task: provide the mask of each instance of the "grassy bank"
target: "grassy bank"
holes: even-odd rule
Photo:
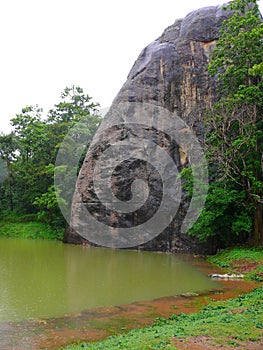
[[[157,319],[152,326],[142,329],[135,329],[126,334],[122,334],[110,337],[103,341],[95,343],[82,343],[78,345],[71,345],[65,349],[70,350],[95,349],[174,349],[195,349],[199,347],[203,349],[220,345],[227,347],[239,349],[254,349],[255,344],[263,347],[263,285],[250,293],[237,298],[224,301],[216,301],[210,300],[210,303],[199,312],[191,314],[186,314],[172,315],[168,320],[164,319]],[[236,249],[226,250],[213,257],[209,258],[211,262],[228,269],[229,272],[242,272],[249,278],[260,280],[262,276],[263,256],[263,249],[235,248]]]
[[[169,320],[161,319],[157,319],[154,325],[146,328],[133,330],[126,334],[110,337],[100,343],[81,344],[77,346],[69,346],[67,350],[98,349],[163,349],[174,348],[176,343],[187,342],[187,338],[190,342],[202,340],[203,345],[208,344],[212,345],[219,344],[226,346],[240,346],[242,349],[249,348],[245,346],[251,342],[256,342],[263,341],[263,305],[262,301],[263,297],[263,288],[259,288],[239,298],[221,302],[213,302],[209,305],[204,307],[200,312],[191,314],[183,314],[171,316]]]
[[[227,270],[230,273],[240,273],[245,274],[247,278],[258,281],[263,282],[263,247],[255,248],[240,248],[236,247],[238,248],[227,249],[214,256],[209,257],[208,260],[212,263]]]
[[[0,237],[26,238],[37,239],[56,239],[61,240],[63,237],[63,229],[57,230],[51,227],[47,224],[39,221],[35,215],[17,215],[14,213],[9,213],[6,215],[2,215],[0,222]]]

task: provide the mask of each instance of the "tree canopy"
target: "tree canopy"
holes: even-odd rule
[[[209,73],[216,78],[218,99],[207,113],[205,120],[206,126],[208,131],[206,135],[206,152],[210,164],[211,184],[205,209],[191,232],[204,239],[215,234],[225,241],[232,240],[235,235],[241,239],[247,236],[251,244],[263,244],[263,221],[262,217],[263,191],[263,170],[262,166],[263,142],[263,48],[263,24],[256,0],[235,0],[226,5],[226,10],[231,12],[230,18],[223,22],[220,33],[220,37],[210,58]]]
[[[54,185],[54,176],[56,157],[60,146],[64,138],[73,126],[80,122],[81,120],[85,120],[86,129],[89,134],[88,140],[90,143],[92,137],[100,123],[101,118],[97,114],[97,110],[98,104],[94,103],[89,95],[85,94],[81,88],[73,86],[65,88],[61,95],[61,101],[57,104],[44,117],[42,109],[37,106],[27,106],[11,120],[12,130],[10,134],[4,135],[0,135],[0,145],[1,171],[4,175],[0,187],[0,201],[1,211],[8,210],[15,211],[21,214],[37,214],[40,219],[45,221],[54,226],[65,224],[64,220],[58,206]]]

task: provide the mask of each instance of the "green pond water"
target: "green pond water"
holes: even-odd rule
[[[0,238],[0,321],[19,321],[34,318],[47,318],[103,306],[112,306],[147,300],[189,292],[197,292],[214,289],[219,285],[200,272],[190,264],[171,254],[166,254],[120,250],[113,250],[69,245],[58,242],[35,240],[10,239]]]

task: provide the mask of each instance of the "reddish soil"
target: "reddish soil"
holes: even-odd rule
[[[262,265],[262,261],[257,262],[255,261],[249,261],[245,259],[239,259],[234,261],[233,261],[230,266],[230,268],[238,272],[239,273],[248,273],[254,270],[259,266]]]
[[[263,341],[260,341],[256,343],[251,341],[252,342],[241,342],[233,348],[233,346],[229,347],[223,345],[217,344],[213,344],[212,340],[208,337],[200,336],[198,337],[193,337],[186,340],[184,339],[173,339],[173,343],[176,349],[181,350],[211,350],[215,349],[234,350],[232,349],[239,350],[262,350],[263,348]]]

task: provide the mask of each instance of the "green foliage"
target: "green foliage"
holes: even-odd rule
[[[36,107],[28,106],[22,109],[21,113],[17,115],[11,121],[13,131],[8,135],[0,135],[0,152],[1,164],[5,167],[7,174],[3,175],[3,181],[0,185],[0,204],[1,210],[15,210],[19,215],[36,213],[41,221],[55,227],[65,227],[65,221],[59,209],[57,198],[59,198],[60,204],[71,205],[65,202],[66,199],[60,195],[59,190],[55,191],[54,182],[54,175],[56,158],[58,150],[63,140],[67,134],[71,134],[70,130],[79,123],[82,125],[85,121],[86,140],[84,152],[86,151],[99,124],[101,119],[95,114],[98,104],[93,103],[88,95],[84,94],[83,90],[79,87],[73,86],[64,90],[61,95],[62,101],[49,111],[48,115],[44,119],[42,110],[37,106]],[[74,154],[74,150],[70,148],[70,144],[68,144],[67,155]],[[75,127],[75,133],[72,138],[78,137]],[[81,166],[82,158],[80,162],[79,167]],[[71,187],[69,191],[74,191]]]
[[[251,230],[252,224],[253,224],[249,210],[249,207],[245,207],[241,204],[245,196],[244,191],[239,191],[233,188],[232,189],[225,186],[223,182],[217,181],[210,184],[205,207],[201,213],[199,218],[189,233],[189,234],[197,236],[201,241],[205,241],[212,236],[216,236],[218,241],[219,245],[225,247],[234,242],[236,242],[248,234]]]
[[[188,197],[192,197],[193,193],[193,172],[191,167],[184,167],[179,175],[179,176],[182,180],[182,185],[183,189],[187,192],[186,196]]]
[[[235,299],[231,299],[227,301],[221,301],[213,302],[209,305],[204,307],[200,312],[191,314],[184,314],[172,315],[169,320],[161,319],[157,319],[154,325],[146,328],[133,330],[128,333],[110,337],[103,341],[96,343],[84,343],[77,345],[68,346],[66,350],[95,349],[134,349],[138,350],[151,349],[174,349],[173,342],[173,338],[184,338],[187,342],[187,338],[198,336],[209,336],[214,345],[228,346],[233,344],[243,346],[248,341],[256,341],[262,338],[262,318],[263,306],[262,302],[263,292],[263,288],[261,287],[248,294]]]
[[[259,63],[261,64],[256,64],[251,68],[249,70],[249,75],[253,76],[254,77],[259,76],[257,77],[262,77],[263,75],[263,62]]]
[[[8,207],[11,210],[13,210],[13,187],[14,183],[13,168],[12,164],[16,157],[17,142],[15,137],[13,133],[7,135],[0,135],[0,156],[2,173],[2,177],[0,185],[0,191],[2,202],[1,210]]]
[[[70,87],[66,87],[61,94],[61,98],[62,100],[59,104],[55,105],[55,109],[50,109],[48,117],[48,123],[59,123],[66,126],[68,132],[69,128],[82,119],[87,116],[90,116],[95,114],[99,105],[100,104],[91,102],[91,98],[89,95],[85,95],[82,88],[74,86]]]
[[[205,208],[190,233],[196,235],[203,240],[215,235],[224,246],[234,241],[236,237],[242,240],[249,238],[250,244],[263,244],[263,222],[262,218],[263,188],[263,169],[262,165],[263,143],[263,124],[262,120],[263,104],[263,78],[262,69],[263,47],[262,41],[263,33],[263,23],[258,8],[256,0],[234,0],[225,7],[230,13],[229,18],[223,22],[219,39],[211,56],[211,60],[208,68],[210,73],[216,77],[219,99],[207,113],[205,120],[207,131],[205,143],[207,159],[209,164],[212,183],[210,187]]]
[[[4,181],[8,175],[8,173],[7,164],[5,162],[0,159],[0,183]]]
[[[60,212],[60,210],[58,204],[57,194],[56,193],[54,184],[53,184],[48,188],[47,192],[43,193],[40,197],[36,197],[35,201],[32,203],[35,205],[39,208],[38,215],[37,215],[39,220],[48,223],[54,227],[58,226],[62,226],[66,223],[64,223],[64,219]]]
[[[1,218],[0,225],[0,236],[18,238],[47,239],[51,239],[62,240],[63,236],[63,229],[59,227],[55,229],[51,227],[47,224],[43,222],[38,221],[36,215],[22,215],[20,216],[16,213],[7,213]]]
[[[262,81],[255,78],[254,80],[250,74],[252,68],[262,63],[262,47],[263,23],[258,9],[257,0],[234,0],[227,5],[226,9],[232,13],[229,19],[223,22],[219,40],[212,55],[209,67],[209,71],[212,75],[216,74],[219,85],[220,94],[228,99],[232,98],[243,101],[250,102],[262,103],[262,98],[263,94],[262,87]]]
[[[52,239],[63,240],[63,229],[60,228],[56,231],[48,225],[41,222],[16,223],[4,223],[0,222],[0,236],[9,237],[23,238],[42,239]]]
[[[263,247],[244,248],[240,248],[236,247],[235,248],[223,250],[223,251],[215,255],[208,258],[209,261],[223,268],[227,268],[230,273],[235,273],[238,268],[238,272],[245,273],[246,278],[260,282],[263,282]]]
[[[234,261],[239,260],[255,261],[260,262],[258,261],[263,261],[263,249],[262,247],[244,248],[240,249],[242,248],[234,247],[236,248],[227,249],[222,251],[214,256],[209,257],[209,261],[219,266],[224,268],[229,267]]]

